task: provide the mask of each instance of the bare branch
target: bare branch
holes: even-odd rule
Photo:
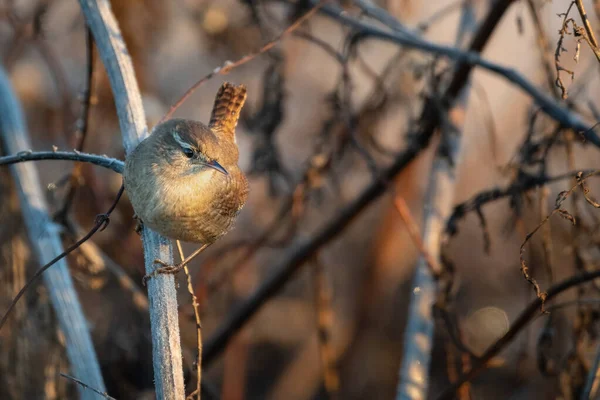
[[[268,51],[281,41],[283,37],[291,33],[299,27],[320,9],[327,0],[321,0],[320,2],[314,5],[312,9],[299,18],[274,39],[270,41],[257,51],[247,55],[234,62],[227,61],[223,66],[217,68],[191,86],[177,102],[171,106],[166,115],[159,121],[162,122],[170,118],[177,108],[181,106],[195,91],[207,81],[217,75],[225,75],[235,68],[244,64],[254,59],[258,56]]]
[[[78,152],[56,151],[45,151],[33,152],[30,150],[25,150],[13,155],[0,157],[0,165],[9,165],[29,161],[54,160],[64,160],[80,162],[85,162],[100,166],[111,170],[117,173],[121,174],[125,164],[120,160],[104,156],[93,154]]]
[[[116,399],[110,396],[105,392],[101,392],[101,391],[89,385],[78,379],[63,373],[60,373],[60,376],[72,381],[86,389],[90,390],[94,392],[108,400],[116,400]]]
[[[119,28],[107,0],[79,0],[86,20],[92,32],[101,58],[108,74],[114,96],[126,153],[128,154],[148,135],[141,97],[135,77],[134,70]],[[148,286],[153,347],[153,361],[157,399],[181,399],[185,397],[182,367],[182,360],[178,319],[177,300],[173,276],[161,274],[156,279],[152,279]],[[154,260],[159,259],[169,264],[173,264],[173,253],[170,241],[146,228],[142,235],[144,250],[146,274],[151,274],[155,268]]]
[[[356,217],[385,192],[387,188],[385,182],[388,182],[411,162],[429,142],[433,131],[417,137],[415,141],[396,159],[392,165],[382,171],[380,179],[376,179],[359,195],[313,235],[310,239],[297,245],[278,265],[273,267],[274,274],[265,281],[246,302],[233,312],[229,316],[208,341],[204,347],[202,363],[205,367],[221,352],[240,328],[274,295],[281,289],[306,261],[310,260],[318,249],[327,244],[341,233]]]
[[[535,87],[535,85],[514,69],[502,66],[488,61],[475,51],[462,51],[454,47],[439,45],[421,38],[417,39],[401,34],[388,32],[371,25],[363,23],[352,17],[338,7],[331,5],[327,5],[322,8],[321,12],[340,22],[357,30],[364,38],[376,38],[395,43],[399,45],[450,58],[470,67],[478,66],[498,75],[504,78],[530,96],[543,111],[552,118],[559,122],[565,127],[571,128],[578,132],[587,140],[596,146],[600,148],[600,137],[593,131],[593,127],[585,122],[582,117],[560,105],[552,98]],[[506,0],[510,4],[515,0]],[[310,1],[313,5],[315,0]]]
[[[489,361],[503,350],[517,335],[520,331],[530,323],[535,316],[539,315],[539,310],[542,304],[542,299],[536,297],[525,309],[519,316],[504,335],[489,347],[481,357],[475,361],[473,367],[460,377],[457,382],[442,392],[437,398],[439,400],[450,400],[454,398],[456,392],[462,385],[476,377],[489,366]],[[547,302],[559,294],[569,289],[600,277],[600,270],[583,273],[567,279],[549,288],[545,300]]]
[[[65,333],[67,354],[73,373],[83,378],[92,385],[101,390],[106,390],[84,314],[78,299],[66,262],[62,259],[56,267],[43,275],[44,280],[61,329]],[[48,210],[35,166],[28,164],[11,165],[11,171],[13,175],[19,195],[23,216],[34,253],[40,264],[44,265],[56,255],[64,252],[56,226],[49,217]],[[30,145],[22,111],[7,76],[0,68],[0,132],[5,151],[16,153],[26,151]],[[95,395],[80,389],[81,399],[93,399]]]

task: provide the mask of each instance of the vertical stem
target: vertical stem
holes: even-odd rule
[[[46,286],[61,329],[65,336],[67,354],[73,374],[90,385],[102,391],[106,391],[86,320],[69,272],[66,260],[62,259],[42,276]],[[48,215],[48,209],[35,166],[31,163],[22,163],[10,166],[18,192],[24,219],[33,251],[40,265],[44,265],[63,251],[58,228]],[[4,70],[0,69],[0,133],[5,152],[17,153],[31,149],[23,113]],[[95,399],[96,395],[79,387],[79,393],[82,399]]]
[[[87,23],[93,34],[100,56],[108,74],[115,100],[125,150],[128,155],[148,134],[142,103],[132,63],[108,0],[79,0]],[[148,291],[153,348],[153,362],[157,399],[181,399],[185,397],[182,368],[182,359],[178,320],[177,299],[173,276],[161,274],[148,281]],[[169,240],[146,228],[142,235],[145,259],[145,267],[147,274],[151,274],[156,268],[154,260],[159,259],[169,264],[173,263],[172,247]]]

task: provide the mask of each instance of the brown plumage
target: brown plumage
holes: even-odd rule
[[[235,128],[246,97],[246,87],[224,83],[217,95],[209,126],[195,121],[180,119],[169,120],[156,127],[151,135],[146,139],[127,157],[123,174],[125,187],[137,216],[147,226],[165,236],[184,241],[210,244],[231,229],[237,215],[245,203],[248,195],[248,184],[245,176],[238,166],[238,150],[235,140]]]
[[[244,85],[236,86],[227,82],[222,85],[217,94],[210,120],[209,127],[214,131],[221,132],[235,142],[235,130],[240,114],[243,105],[246,99],[246,89]]]

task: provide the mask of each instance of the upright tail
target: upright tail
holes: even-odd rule
[[[235,142],[235,129],[239,119],[240,113],[246,99],[246,88],[243,84],[237,86],[226,81],[219,90],[216,96],[209,124],[209,127],[218,133],[222,133],[229,136]]]

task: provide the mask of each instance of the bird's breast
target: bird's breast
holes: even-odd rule
[[[148,202],[153,204],[146,209],[153,209],[152,214],[148,216],[140,215],[142,221],[158,232],[170,238],[191,242],[206,243],[211,243],[230,230],[236,217],[246,200],[247,196],[247,183],[244,176],[232,170],[227,177],[215,171],[205,171],[195,175],[178,179],[173,179],[158,185],[148,193]]]

